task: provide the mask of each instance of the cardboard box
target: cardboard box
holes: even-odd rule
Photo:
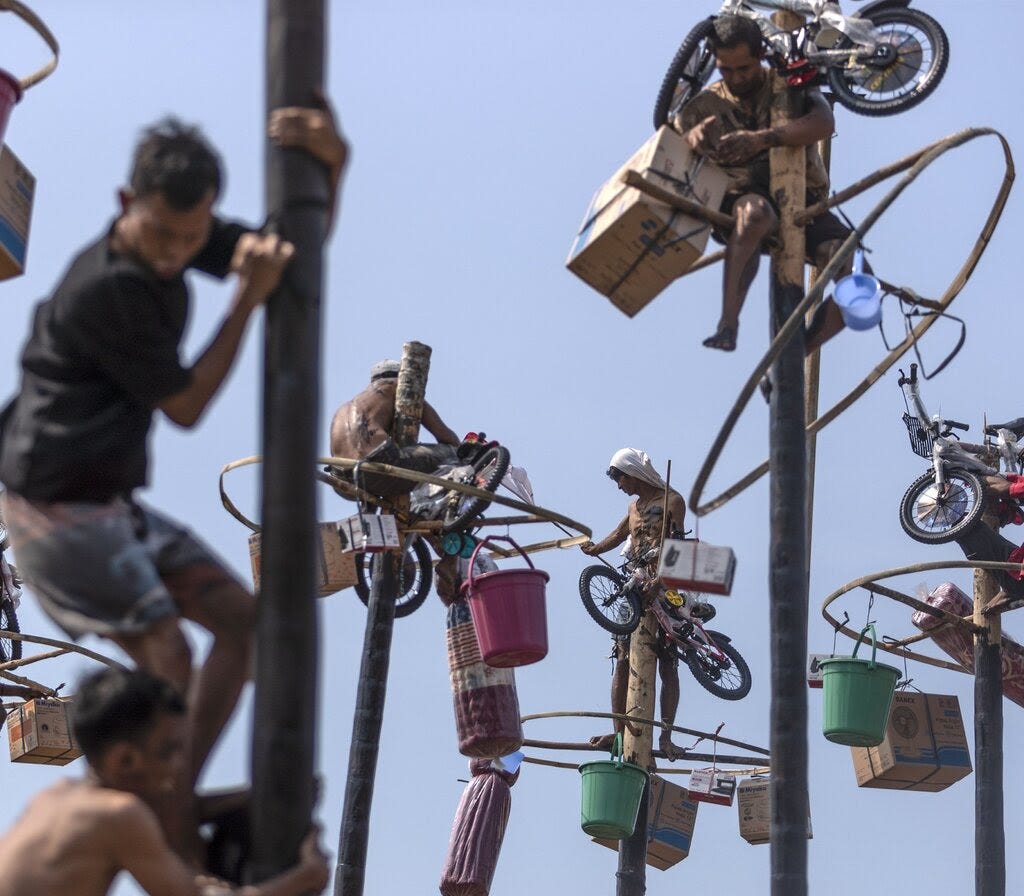
[[[660,870],[666,870],[686,858],[690,850],[698,805],[688,798],[687,790],[653,774],[650,781],[647,823],[648,848],[645,863]],[[595,842],[618,851],[621,841],[599,838],[592,838]]]
[[[357,582],[354,553],[346,551],[339,533],[338,522],[323,522],[319,524],[320,538],[316,555],[318,596],[323,597],[353,585]],[[254,587],[258,593],[261,583],[261,533],[256,532],[248,537]]]
[[[77,743],[71,733],[68,716],[69,700],[40,698],[25,703],[11,710],[8,716],[7,723],[11,761],[20,763],[65,765],[82,755]]]
[[[736,791],[737,783],[734,775],[721,772],[713,768],[694,770],[691,774],[688,787],[688,796],[695,802],[706,802],[720,805],[731,806]]]
[[[338,531],[345,550],[349,551],[373,553],[389,550],[398,550],[400,546],[399,535],[395,516],[388,514],[357,514],[338,522]]]
[[[766,776],[755,776],[740,782],[737,791],[738,818],[740,835],[753,846],[770,842],[771,813],[770,790],[770,778]],[[810,815],[808,810],[807,839],[814,839]]]
[[[632,317],[674,280],[684,274],[704,252],[711,226],[701,219],[688,216],[622,182],[625,171],[637,171],[647,181],[680,196],[718,211],[727,185],[726,175],[712,163],[692,153],[681,135],[664,125],[598,190],[588,208],[566,262],[568,269],[609,299],[628,316]]]
[[[820,665],[822,660],[827,659],[834,658],[835,654],[808,654],[808,671],[807,678],[808,686],[813,689],[823,689],[823,671]]]
[[[30,223],[36,182],[35,178],[24,166],[5,143],[0,150],[0,281],[21,275],[25,271]]]
[[[876,748],[851,747],[857,783],[859,787],[935,792],[943,790],[971,773],[972,767],[962,716],[957,697],[904,691],[895,693],[884,740]]]
[[[735,553],[728,547],[718,547],[695,540],[666,539],[663,546],[659,570],[659,578],[664,585],[671,588],[680,588],[728,596],[731,592],[736,563]]]

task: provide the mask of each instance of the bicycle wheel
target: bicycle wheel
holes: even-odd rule
[[[871,14],[870,19],[881,39],[875,58],[867,61],[855,61],[846,66],[828,68],[829,85],[838,102],[855,113],[870,116],[882,116],[896,114],[917,105],[935,90],[943,77],[949,61],[949,45],[947,36],[940,24],[932,17],[913,8],[886,8]],[[837,44],[837,48],[853,47],[850,40],[845,38]]]
[[[622,636],[631,634],[638,627],[641,617],[641,606],[639,596],[631,591],[624,590],[625,580],[613,571],[604,566],[596,565],[585,568],[581,574],[579,582],[579,592],[584,606],[591,617],[603,628],[613,634]]]
[[[423,604],[429,593],[432,582],[432,558],[426,542],[418,536],[405,551],[403,561],[398,570],[398,594],[395,604],[395,618],[408,616]],[[355,558],[357,581],[354,587],[361,601],[367,606],[372,584],[372,566],[374,553],[358,553]]]
[[[466,483],[491,492],[496,490],[507,472],[510,462],[510,455],[507,449],[499,445],[489,447],[474,463],[472,478]],[[490,500],[466,495],[452,489],[446,500],[442,531],[447,532],[465,527],[483,513],[490,504]]]
[[[4,599],[0,604],[0,630],[20,633],[19,625],[15,610],[11,601]],[[21,659],[22,655],[22,641],[4,637],[0,637],[0,663]]]
[[[904,530],[911,538],[926,544],[944,544],[964,535],[978,523],[984,511],[983,487],[977,476],[967,471],[947,471],[945,488],[941,496],[935,483],[933,472],[929,471],[914,481],[903,497],[900,507],[900,521]]]
[[[712,655],[708,648],[702,646],[683,649],[677,648],[677,653],[684,659],[697,682],[708,691],[721,699],[733,701],[741,699],[749,693],[752,683],[751,673],[745,661],[726,635],[706,629],[706,634],[719,650],[726,655],[727,660],[723,661]]]
[[[688,34],[677,51],[666,73],[656,99],[653,116],[655,130],[668,122],[694,96],[701,91],[710,79],[715,67],[715,56],[707,40],[714,27],[715,17],[710,17],[698,23]]]

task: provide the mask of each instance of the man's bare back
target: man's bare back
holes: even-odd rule
[[[332,420],[330,431],[330,447],[333,456],[359,459],[363,458],[391,436],[394,416],[396,379],[381,379],[372,382],[361,392],[352,399],[339,407]]]

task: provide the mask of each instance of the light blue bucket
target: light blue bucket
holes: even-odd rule
[[[867,330],[877,326],[881,319],[881,285],[875,277],[863,272],[863,250],[857,249],[854,255],[853,272],[836,282],[833,298],[840,310],[846,326],[854,330]]]

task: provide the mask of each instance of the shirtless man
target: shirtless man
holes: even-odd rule
[[[649,561],[649,583],[645,591],[645,604],[656,598],[658,591],[657,568],[663,532],[682,531],[685,512],[685,502],[679,493],[669,488],[666,501],[666,483],[654,469],[649,458],[644,452],[631,448],[623,448],[613,455],[606,473],[625,494],[637,496],[630,504],[627,514],[615,529],[597,543],[588,540],[580,548],[588,556],[597,556],[624,543],[629,538],[631,556],[642,557],[653,547],[658,548],[658,556]],[[659,635],[657,650],[659,675],[661,683],[660,705],[662,723],[668,727],[662,729],[658,746],[670,762],[682,757],[685,752],[672,743],[671,732],[679,702],[678,657]],[[611,689],[612,713],[625,714],[629,673],[629,638],[615,638],[613,655],[616,660]],[[602,748],[610,748],[615,733],[592,737],[591,743]],[[617,718],[614,722],[614,731],[621,734],[624,724]]]
[[[460,444],[459,438],[441,419],[436,410],[426,401],[423,406],[422,425],[437,439],[439,444],[420,444],[399,448],[391,438],[395,409],[395,397],[399,367],[399,361],[384,360],[371,367],[369,386],[352,399],[339,407],[333,418],[330,431],[330,448],[332,456],[378,462],[426,473],[434,473],[442,464],[456,462],[455,448]],[[374,495],[393,496],[409,493],[415,485],[414,481],[359,471],[359,486]],[[338,471],[338,475],[350,480],[351,473]]]
[[[85,779],[61,781],[35,797],[24,813],[0,840],[0,896],[104,896],[121,870],[129,872],[145,892],[157,896],[217,896],[235,891],[250,896],[296,896],[323,891],[330,873],[314,829],[302,844],[298,865],[267,882],[238,889],[189,868],[170,848],[151,804],[181,780],[180,768],[187,763],[185,705],[172,686],[146,672],[105,669],[86,678],[73,702],[72,727],[90,767]]]

